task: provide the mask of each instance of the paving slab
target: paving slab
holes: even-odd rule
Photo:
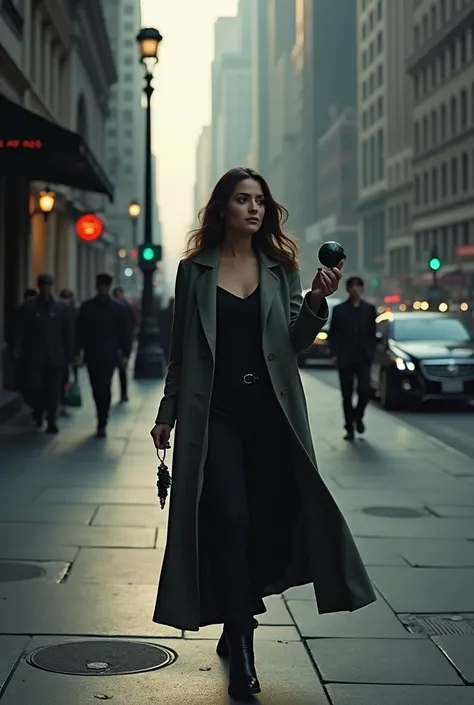
[[[427,639],[406,640],[402,639],[318,639],[307,641],[312,656],[317,666],[323,682],[342,683],[425,685],[464,685],[462,681],[449,661],[432,642]]]
[[[353,535],[361,537],[396,538],[474,538],[474,522],[467,518],[458,518],[444,519],[433,516],[429,516],[417,518],[391,518],[375,517],[360,513],[351,512],[344,514]]]
[[[273,626],[294,626],[294,622],[285,602],[280,595],[276,595],[265,598],[264,603],[267,608],[267,612],[258,616],[257,618],[260,625]]]
[[[294,626],[276,626],[260,625],[255,631],[255,641],[272,641],[274,642],[301,641],[300,636],[297,630]],[[185,632],[184,637],[191,640],[208,639],[216,642],[220,637],[222,633],[222,625],[210,625],[199,630],[199,632]]]
[[[332,705],[472,705],[474,701],[474,688],[453,686],[369,685],[328,685],[328,691]]]
[[[110,700],[116,705],[182,705],[188,703],[195,705],[232,705],[235,701],[230,700],[227,694],[227,677],[224,665],[215,653],[215,645],[211,640],[181,640],[155,642],[178,651],[179,658],[173,665],[157,671],[123,677],[100,677],[60,676],[33,668],[23,661],[15,674],[2,700],[2,705],[19,705],[27,702],[36,705],[82,705],[100,700]],[[328,705],[328,701],[314,668],[303,644],[294,642],[282,643],[266,642],[263,648],[257,652],[257,665],[263,693],[253,702],[267,705]],[[30,645],[34,649],[45,642],[36,638]]]
[[[426,507],[432,504],[446,504],[460,506],[474,506],[474,489],[468,486],[456,484],[453,489],[446,489],[432,488],[428,482],[426,487],[416,488],[403,487],[393,488],[342,488],[337,485],[336,498],[340,505],[349,509],[356,509],[368,506],[377,506],[380,502],[395,506],[420,507]]]
[[[27,645],[30,641],[30,637],[16,636],[0,636],[0,699],[2,696],[2,691],[4,686],[18,662]]]
[[[114,469],[105,471],[99,468],[86,472],[64,472],[64,468],[51,472],[43,472],[39,475],[30,472],[24,473],[16,480],[14,487],[20,491],[24,485],[28,486],[59,489],[64,488],[96,488],[100,489],[129,488],[152,488],[156,483],[156,469],[152,468],[139,472],[118,472]]]
[[[376,602],[354,612],[346,612],[323,615],[317,614],[316,603],[309,600],[291,600],[286,603],[302,637],[306,639],[323,637],[356,638],[393,638],[410,639],[414,635],[410,635],[384,600],[380,597]]]
[[[0,505],[0,522],[16,523],[20,522],[33,523],[62,524],[89,524],[95,514],[97,508],[93,505],[70,505],[66,506],[41,504],[21,502],[22,492],[18,492],[17,499],[17,503],[5,503],[2,496],[2,501]]]
[[[442,505],[432,504],[434,505],[429,505],[429,509],[435,514],[441,517],[457,517],[455,518],[467,517],[474,518],[474,505],[467,506],[449,505]]]
[[[0,559],[43,561],[63,561],[68,563],[72,563],[79,551],[79,547],[73,546],[58,546],[52,545],[48,542],[35,536],[27,537],[8,536],[4,535],[0,532]]]
[[[156,530],[151,528],[129,527],[105,527],[77,525],[68,525],[17,523],[2,522],[0,526],[0,543],[8,543],[8,536],[14,536],[16,541],[27,543],[34,534],[37,541],[43,540],[45,544],[53,544],[74,546],[140,548],[155,548]]]
[[[103,504],[145,504],[149,505],[157,502],[157,497],[156,486],[148,489],[110,488],[74,488],[45,489],[39,494],[37,501],[42,503],[73,504],[81,503],[98,505]]]
[[[396,613],[445,613],[474,612],[474,569],[468,568],[457,568],[449,570],[434,568],[369,567],[369,574],[379,590]]]
[[[353,489],[377,489],[398,490],[402,489],[411,490],[433,489],[450,490],[455,490],[464,488],[469,492],[470,486],[465,478],[455,478],[440,470],[439,472],[423,473],[414,474],[408,473],[402,473],[376,477],[372,475],[346,476],[337,476],[332,473],[331,478],[336,484],[342,488]]]
[[[164,511],[156,504],[152,505],[106,505],[100,506],[92,521],[92,526],[121,526],[152,527],[159,527],[166,526],[168,515],[167,507]]]
[[[3,632],[9,634],[40,634],[152,637],[181,637],[181,632],[166,626],[154,624],[151,620],[156,596],[156,586],[126,585],[118,586],[83,583],[54,585],[47,583],[31,583],[0,584],[0,624]]]
[[[163,560],[163,551],[155,549],[131,549],[81,548],[68,577],[68,583],[87,582],[118,585],[129,584],[152,585],[156,587]]]
[[[432,637],[434,642],[454,665],[466,683],[470,685],[474,685],[474,662],[473,658],[474,650],[474,634],[468,634],[464,635],[445,635]]]
[[[414,567],[429,568],[465,568],[470,567],[474,568],[474,543],[470,543],[466,541],[460,541],[449,547],[439,546],[435,540],[422,547],[418,545],[414,546],[407,546],[401,549],[401,554],[407,563]]]

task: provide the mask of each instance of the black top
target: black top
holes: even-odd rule
[[[108,296],[103,298],[96,296],[82,304],[78,316],[76,326],[76,355],[83,350],[86,360],[109,362],[116,365],[120,357],[129,357],[132,345],[132,339],[125,306]]]
[[[376,339],[376,311],[374,306],[362,300],[359,306],[355,306],[348,300],[334,308],[332,315],[329,334],[329,342],[332,354],[337,358],[339,364],[344,364],[349,361],[354,362],[372,362],[375,353]]]
[[[23,304],[18,313],[15,347],[19,356],[25,358],[30,365],[43,365],[57,367],[65,367],[70,363],[73,351],[73,321],[69,307],[61,301],[54,298],[44,299],[38,295],[36,298]]]
[[[245,409],[254,408],[267,395],[271,385],[262,348],[262,330],[259,286],[250,296],[243,299],[218,286],[216,305],[216,349],[215,368],[211,409],[223,413],[240,416]],[[245,377],[251,384],[246,384],[244,378],[247,374],[254,377]]]

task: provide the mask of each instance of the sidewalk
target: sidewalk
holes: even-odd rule
[[[116,705],[228,705],[225,670],[214,651],[218,627],[187,634],[150,622],[165,538],[166,513],[160,510],[156,496],[156,458],[149,435],[160,394],[159,385],[132,385],[130,405],[114,408],[107,441],[93,439],[94,421],[86,380],[82,382],[87,405],[61,424],[61,435],[51,438],[23,425],[0,426],[0,698],[2,705],[83,705],[109,699]],[[272,705],[473,705],[474,697],[474,464],[377,409],[369,409],[367,439],[352,445],[343,444],[338,393],[305,373],[304,377],[319,464],[326,481],[348,519],[381,599],[358,613],[318,616],[311,588],[300,588],[267,600],[269,609],[257,631],[259,672],[264,693],[253,702]],[[47,644],[57,647],[34,655],[44,670],[30,666],[31,652]],[[179,659],[161,670],[150,670],[159,659],[172,658],[175,651]],[[172,650],[169,654],[147,647],[156,644]],[[144,671],[129,675],[106,676],[135,670]]]

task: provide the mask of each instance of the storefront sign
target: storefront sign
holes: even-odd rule
[[[104,225],[102,220],[95,214],[84,214],[76,221],[76,232],[79,238],[85,241],[91,242],[100,238],[104,230]]]
[[[39,150],[43,148],[43,144],[41,140],[37,139],[0,139],[0,149],[11,150],[21,150],[25,149],[32,150]]]

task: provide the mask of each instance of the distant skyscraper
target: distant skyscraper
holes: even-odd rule
[[[194,201],[194,218],[196,218],[201,208],[205,206],[209,198],[213,185],[211,182],[211,161],[212,139],[211,126],[203,126],[198,142],[196,153],[196,175]]]

